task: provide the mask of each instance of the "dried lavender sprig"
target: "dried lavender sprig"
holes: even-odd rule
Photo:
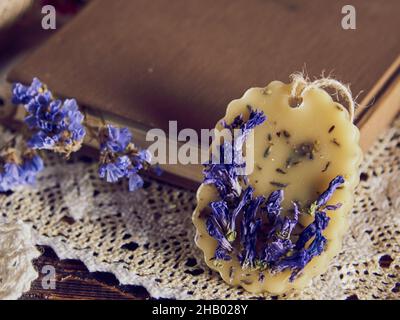
[[[55,98],[45,85],[39,79],[34,78],[30,86],[25,86],[20,83],[14,83],[12,93],[12,102],[15,104],[23,104],[28,114],[25,120],[26,123],[33,132],[33,135],[28,142],[28,146],[33,149],[46,149],[65,154],[68,157],[72,152],[76,152],[81,148],[83,140],[86,134],[85,128],[83,124],[84,116],[79,110],[78,104],[75,99],[67,99],[63,101]]]
[[[288,217],[280,218],[280,208],[278,213],[270,223],[272,224],[271,230],[269,233],[267,243],[263,251],[263,255],[261,260],[262,264],[268,266],[274,263],[284,256],[295,247],[290,238],[293,230],[298,222],[299,212],[297,204],[293,202],[294,209],[293,220]],[[272,201],[274,198],[272,196]]]
[[[282,190],[276,190],[271,193],[268,198],[263,208],[262,208],[267,214],[268,219],[270,224],[274,224],[276,220],[279,216],[282,208],[281,209],[281,204],[283,200],[284,195],[284,191]]]
[[[219,192],[222,201],[210,204],[212,211],[212,215],[207,221],[208,233],[219,241],[218,253],[215,257],[221,256],[226,258],[224,250],[231,251],[230,243],[236,239],[236,220],[239,214],[244,208],[248,206],[252,196],[253,189],[249,187],[242,193],[240,181],[243,178],[238,174],[243,167],[243,163],[237,161],[242,159],[243,146],[246,139],[251,130],[265,121],[266,118],[263,112],[250,109],[249,119],[245,122],[242,115],[237,116],[231,124],[222,123],[224,127],[231,130],[238,129],[242,130],[238,135],[236,131],[233,143],[224,142],[220,147],[219,159],[223,163],[213,163],[214,159],[205,165],[204,176],[204,184],[213,184]],[[243,241],[245,248],[242,255],[244,263],[254,264],[255,257],[253,253],[255,252],[255,237],[261,221],[248,223],[249,229],[245,223],[242,227],[243,238],[248,239]],[[249,210],[257,210],[258,206],[261,202],[255,207],[253,201],[247,209],[247,216],[249,219]]]
[[[234,241],[236,238],[237,233],[236,228],[236,221],[239,214],[248,204],[250,201],[253,195],[254,190],[250,185],[243,193],[238,205],[234,208],[232,213],[230,215],[227,234],[229,241]]]
[[[222,235],[226,238],[229,243],[235,241],[237,235],[236,226],[236,221],[239,214],[252,198],[253,188],[249,186],[242,194],[238,201],[234,202],[233,204],[229,204],[224,200],[212,202],[210,204],[211,210],[212,208],[211,216],[214,223],[218,228]]]
[[[222,231],[222,229],[218,222],[219,221],[216,221],[214,217],[209,217],[206,222],[207,233],[208,232],[210,236],[217,240],[220,247],[228,252],[232,251],[232,246],[231,244],[226,238]]]
[[[253,198],[251,193],[249,198],[241,208],[243,214],[240,237],[240,242],[242,246],[242,251],[238,256],[243,268],[251,267],[252,268],[259,267],[263,269],[268,266],[275,272],[280,272],[290,268],[291,272],[290,281],[294,280],[314,257],[320,255],[323,251],[327,242],[326,238],[322,235],[322,231],[328,226],[329,218],[324,211],[319,211],[315,213],[314,221],[301,232],[296,243],[292,242],[291,235],[298,222],[300,211],[297,204],[293,202],[293,218],[285,217],[280,217],[281,209],[281,203],[283,199],[283,191],[278,190],[271,193],[266,202],[263,197]],[[212,216],[214,220],[216,216],[224,218],[223,223],[214,222],[219,226],[219,234],[213,234],[209,232],[211,236],[218,238],[220,252],[215,255],[215,259],[231,257],[231,253],[235,249],[222,230],[228,225],[229,210],[228,205],[224,202],[223,209],[223,214]],[[257,252],[257,242],[260,237],[261,227],[261,219],[256,218],[260,205],[262,211],[267,212],[268,220],[271,227],[261,254]],[[341,206],[341,204],[325,206],[324,210],[335,210]],[[305,248],[306,243],[313,238],[309,248]],[[332,190],[333,182],[328,189]]]
[[[30,86],[25,86],[19,83],[14,84],[12,100],[14,104],[23,104],[28,114],[25,121],[34,133],[27,144],[33,149],[46,149],[65,154],[67,156],[81,148],[86,131],[83,123],[84,117],[74,99],[69,99],[62,101],[54,98],[52,94],[44,84],[39,79],[34,78]],[[150,168],[151,156],[147,150],[139,150],[132,144],[132,135],[126,127],[121,129],[106,125],[106,130],[101,130],[100,139],[100,159],[99,176],[110,182],[115,182],[124,177],[129,179],[129,190],[133,191],[143,186],[143,181],[138,171]],[[154,170],[159,175],[161,171],[157,166]]]
[[[148,170],[155,167],[151,167],[151,155],[149,151],[145,149],[140,149],[135,146],[132,141],[132,135],[128,128],[119,128],[111,125],[107,125],[100,129],[99,137],[100,145],[99,176],[107,181],[107,182],[114,183],[123,178],[128,178],[128,183],[129,191],[134,191],[142,187],[144,182],[139,173],[143,170]],[[160,173],[159,169],[155,169],[156,173]]]
[[[318,210],[327,203],[332,196],[336,189],[345,182],[344,177],[340,175],[338,175],[330,182],[328,188],[319,196],[317,200],[312,203],[309,209],[309,213],[310,215],[314,215],[317,210]]]
[[[256,247],[258,234],[261,224],[261,219],[256,219],[256,215],[259,208],[262,203],[265,199],[262,195],[254,199],[250,200],[248,204],[243,213],[243,217],[241,227],[241,243],[243,248],[242,252],[239,257],[242,267],[254,267],[258,258],[257,249]]]
[[[293,203],[294,208],[294,212],[293,219],[291,219],[287,216],[283,218],[283,220],[280,225],[280,230],[276,233],[278,238],[285,239],[289,239],[293,230],[297,224],[298,223],[299,213],[300,213],[296,203]]]
[[[292,270],[292,272],[289,280],[293,281],[297,276],[311,260],[314,257],[320,255],[323,251],[328,240],[322,235],[322,231],[326,229],[329,223],[330,218],[327,216],[325,211],[322,211],[322,207],[327,203],[337,188],[346,181],[342,176],[336,176],[330,183],[328,187],[313,204],[314,204],[311,209],[314,213],[314,221],[301,232],[293,250],[291,251],[289,256],[277,261],[273,265],[273,271],[282,271],[288,268]],[[341,207],[341,204],[324,206],[324,210],[335,210]],[[314,239],[308,248],[305,248],[306,243],[314,237]]]
[[[326,246],[327,240],[322,234],[319,229],[316,234],[314,239],[311,244],[308,248],[303,248],[299,250],[293,252],[290,256],[279,261],[274,265],[273,270],[276,272],[280,272],[285,270],[289,268],[292,272],[290,276],[289,281],[293,282],[298,275],[313,258],[321,254]]]
[[[39,172],[43,170],[44,167],[43,162],[39,155],[33,150],[25,147],[17,148],[13,146],[7,146],[0,150],[0,192],[13,191],[24,185],[34,185],[36,181],[36,177]]]
[[[298,250],[304,248],[305,244],[313,237],[319,232],[323,230],[328,226],[330,218],[327,216],[325,212],[321,211],[322,212],[317,212],[315,215],[314,221],[305,228],[301,233],[296,243],[296,249]]]
[[[226,200],[240,196],[241,192],[241,188],[239,178],[240,178],[237,173],[237,165],[234,161],[230,161],[219,163],[213,163],[214,159],[210,161],[210,163],[205,165],[205,168],[203,172],[204,176],[203,184],[213,184],[218,191],[221,198]],[[219,147],[220,159],[226,159],[225,153],[230,152],[232,155],[232,145],[228,143],[224,143]]]
[[[218,245],[215,251],[215,260],[219,260],[228,261],[232,259],[231,255],[230,255],[226,249],[225,249],[220,245]]]
[[[228,200],[228,198],[237,198],[241,193],[240,180],[245,180],[245,177],[240,174],[242,172],[245,165],[242,161],[243,146],[249,133],[257,126],[263,123],[266,119],[266,117],[262,111],[250,109],[249,119],[244,122],[242,114],[236,117],[230,125],[223,121],[222,123],[224,127],[233,130],[240,129],[240,134],[235,133],[232,143],[226,141],[221,145],[219,147],[219,163],[215,163],[214,159],[210,160],[210,162],[205,164],[203,184],[213,184],[219,192],[221,199]]]
[[[264,112],[256,110],[249,106],[248,108],[250,112],[248,120],[246,122],[243,118],[243,115],[241,114],[235,117],[233,121],[229,124],[224,120],[220,121],[225,128],[233,130],[236,129],[240,129],[245,132],[247,132],[253,129],[257,126],[263,123],[267,118]]]

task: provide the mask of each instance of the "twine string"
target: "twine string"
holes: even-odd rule
[[[343,98],[347,105],[347,109],[349,113],[351,123],[354,120],[355,104],[350,88],[346,85],[337,80],[328,77],[324,77],[311,82],[307,77],[306,79],[302,73],[296,73],[290,76],[293,84],[292,89],[290,94],[292,98],[303,98],[306,93],[307,92],[313,89],[320,88],[330,88],[335,90],[337,94]]]

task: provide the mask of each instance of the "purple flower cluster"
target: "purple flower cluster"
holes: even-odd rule
[[[140,150],[133,145],[132,140],[132,136],[130,132],[127,128],[119,128],[109,125],[107,125],[100,130],[100,150],[99,173],[99,177],[106,179],[107,182],[114,183],[123,178],[127,178],[129,182],[129,191],[135,191],[143,186],[143,180],[139,174],[139,171],[150,167],[151,155],[147,149]]]
[[[258,258],[257,249],[256,247],[260,229],[262,223],[262,219],[257,217],[257,212],[264,199],[263,195],[255,198],[251,198],[246,205],[243,215],[241,226],[241,244],[243,249],[238,257],[241,263],[244,268],[250,267],[254,267]]]
[[[33,149],[45,149],[68,155],[80,149],[86,132],[82,123],[84,119],[83,115],[80,111],[75,99],[67,99],[63,101],[54,98],[51,92],[36,77],[30,86],[25,86],[19,83],[14,84],[12,100],[14,104],[23,104],[28,114],[25,120],[30,129],[34,131],[34,133],[27,145]]]
[[[234,242],[237,237],[235,222],[238,216],[242,214],[240,234],[240,244],[242,249],[237,255],[243,268],[253,267],[270,268],[274,271],[279,272],[289,268],[292,272],[290,278],[291,282],[314,257],[320,255],[323,251],[327,240],[321,233],[328,226],[329,218],[326,213],[327,210],[336,210],[341,204],[324,206],[337,187],[338,180],[341,185],[344,181],[343,177],[337,176],[325,192],[317,199],[317,203],[325,203],[316,208],[313,222],[301,231],[298,236],[297,241],[293,242],[292,237],[293,230],[298,226],[298,220],[300,213],[297,203],[293,203],[293,212],[292,217],[281,215],[281,203],[283,199],[283,190],[273,191],[266,200],[263,196],[253,197],[253,190],[250,185],[238,199],[239,206],[231,206],[229,202],[223,200],[210,203],[211,213],[207,221],[207,229],[210,235],[218,241],[218,247],[214,259],[230,260],[235,251]],[[325,201],[321,201],[327,194],[331,195]],[[312,239],[311,243],[306,249],[306,243]]]
[[[229,125],[225,120],[222,120],[222,124],[225,128],[233,130],[236,129],[240,129],[243,131],[244,135],[248,135],[249,132],[259,125],[263,123],[266,119],[264,112],[256,110],[255,110],[250,106],[248,106],[249,113],[249,117],[247,121],[245,120],[244,119],[242,114],[238,115]]]
[[[293,209],[290,215],[281,215],[281,205],[284,195],[283,190],[277,190],[271,193],[267,199],[263,196],[253,197],[254,189],[238,174],[236,169],[241,166],[234,161],[226,163],[209,163],[205,165],[205,184],[213,184],[219,193],[221,199],[210,203],[211,213],[206,221],[206,227],[209,234],[218,241],[214,257],[215,260],[231,260],[234,255],[238,258],[243,268],[269,268],[275,272],[279,272],[287,269],[291,270],[290,281],[294,279],[314,257],[320,255],[323,251],[327,240],[321,233],[328,226],[329,220],[326,214],[326,210],[335,210],[341,205],[326,205],[334,192],[344,181],[343,176],[338,176],[332,180],[327,189],[311,205],[307,212],[314,217],[314,221],[302,231],[297,233],[298,237],[293,236],[294,229],[300,230],[298,222],[300,211],[297,203],[293,203]],[[243,130],[242,135],[237,136],[241,143],[225,143],[220,146],[220,151],[224,156],[220,158],[225,160],[235,153],[242,152],[242,146],[249,132],[257,126],[265,121],[265,115],[261,112],[250,110],[249,120],[245,122],[242,116],[237,116],[231,124],[223,123],[224,127],[232,130],[238,128]],[[240,233],[236,225],[238,220],[241,221]],[[310,245],[305,247],[310,240]],[[243,191],[242,187],[247,185]]]
[[[208,217],[206,226],[209,234],[218,240],[218,252],[220,255],[226,257],[222,260],[230,260],[228,252],[232,251],[232,247],[231,243],[235,240],[237,235],[236,224],[237,217],[242,210],[244,206],[248,203],[251,198],[253,193],[253,187],[248,187],[237,200],[234,204],[229,203],[225,200],[213,202],[209,203],[213,213]],[[216,258],[220,259],[217,255],[216,253]]]
[[[247,184],[246,178],[242,174],[245,164],[242,160],[243,146],[249,133],[257,126],[263,123],[266,119],[264,113],[249,108],[250,113],[247,121],[244,120],[242,115],[237,116],[230,125],[223,121],[222,126],[232,131],[236,130],[234,141],[225,141],[219,147],[219,152],[217,160],[213,159],[205,165],[204,174],[204,184],[213,184],[217,189],[222,200],[210,204],[212,213],[207,220],[206,226],[209,234],[218,240],[218,245],[215,255],[215,260],[231,260],[229,253],[233,250],[231,243],[235,240],[237,235],[236,224],[237,217],[251,199],[253,194],[253,188],[249,187],[243,191],[241,184]],[[258,230],[259,224],[252,224],[253,229],[245,234],[247,235],[242,240],[244,245],[248,242],[253,242],[252,235]],[[251,213],[248,213],[248,219],[251,219]],[[242,259],[246,259],[246,255],[244,255]],[[255,208],[258,203],[254,203]]]
[[[78,151],[81,147],[86,131],[83,123],[84,117],[80,110],[75,99],[67,99],[63,101],[54,98],[52,94],[39,79],[34,78],[30,86],[25,86],[19,83],[14,84],[12,100],[13,104],[23,104],[28,114],[24,121],[34,133],[27,144],[30,149],[46,149],[65,154],[67,158],[72,152]],[[118,128],[108,125],[100,129],[99,137],[100,147],[99,176],[109,182],[116,182],[125,177],[129,180],[129,190],[133,191],[143,186],[143,179],[139,176],[139,171],[150,167],[151,155],[148,150],[138,150],[132,142],[132,136],[127,128]],[[4,161],[4,177],[0,176],[5,190],[17,179],[26,178],[26,181],[32,181],[31,175],[21,174],[24,172],[28,173],[35,170],[41,169],[38,158],[34,157],[31,162],[27,161],[19,161],[20,167],[17,175],[14,161]],[[156,166],[154,170],[156,174],[160,174],[161,170]]]
[[[15,191],[20,185],[33,185],[35,182],[37,173],[43,169],[43,162],[39,155],[38,156],[34,150],[28,149],[24,150],[22,154],[15,148],[8,147],[0,150],[0,192]]]
[[[310,215],[314,215],[317,210],[326,204],[331,197],[334,192],[338,187],[344,183],[344,178],[341,176],[337,176],[330,182],[329,186],[326,191],[323,192],[316,201],[312,203],[309,209],[309,213]],[[341,206],[340,205],[339,203],[338,206],[328,206],[327,209],[330,210],[334,210]]]
[[[294,210],[293,217],[292,219],[287,216],[283,218],[281,216],[281,203],[283,199],[283,190],[279,190],[271,193],[271,194],[267,200],[265,206],[262,208],[266,215],[271,228],[267,236],[267,242],[262,253],[261,260],[268,265],[273,264],[281,258],[285,256],[288,252],[294,248],[294,246],[290,238],[293,230],[298,222],[299,212],[297,204],[293,202]]]
[[[324,206],[332,195],[337,186],[337,184],[331,182],[326,191],[318,198],[316,202],[321,203],[322,197],[329,195],[321,206],[317,207],[313,222],[301,231],[296,242],[292,242],[291,236],[294,229],[298,224],[298,220],[300,213],[297,203],[293,203],[293,217],[292,219],[287,216],[283,217],[278,213],[271,222],[270,217],[268,220],[271,226],[271,230],[267,238],[267,243],[264,249],[261,259],[261,263],[271,268],[277,272],[289,269],[292,271],[289,281],[293,281],[295,278],[314,257],[319,255],[323,252],[327,239],[322,235],[322,231],[328,226],[329,218],[326,214],[326,210],[334,210],[340,207],[340,204],[332,206]],[[270,213],[268,207],[271,196],[267,199],[266,206],[263,208],[269,218]],[[331,181],[340,181],[340,185],[345,182],[342,176],[338,176]],[[308,248],[305,247],[307,242],[314,238]],[[279,206],[284,197],[279,197]]]

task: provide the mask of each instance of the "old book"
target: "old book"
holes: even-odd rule
[[[265,85],[275,79],[287,82],[290,74],[305,67],[309,76],[320,76],[322,71],[333,74],[338,80],[349,84],[359,104],[355,121],[362,131],[362,145],[365,150],[374,139],[391,121],[400,108],[400,43],[396,30],[400,30],[400,20],[396,17],[400,9],[400,1],[394,0],[368,2],[355,0],[351,3],[356,9],[356,30],[344,30],[341,25],[343,7],[347,1],[271,1],[249,0],[245,1],[213,0],[192,1],[98,0],[92,2],[71,22],[14,68],[9,75],[9,80],[28,83],[36,75],[61,97],[75,97],[86,110],[90,122],[95,123],[105,119],[131,127],[138,145],[146,146],[145,135],[150,128],[168,129],[168,121],[177,120],[178,129],[192,128],[198,131],[202,128],[213,128],[217,120],[223,116],[228,102],[240,97],[247,88]],[[175,176],[197,182],[201,181],[201,165],[164,165],[165,170]]]

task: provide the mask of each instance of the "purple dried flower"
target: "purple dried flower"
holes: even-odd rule
[[[261,224],[261,219],[256,219],[256,214],[260,205],[265,199],[261,196],[251,200],[247,206],[244,211],[243,216],[241,227],[241,243],[243,248],[242,252],[239,257],[242,267],[254,267],[258,258],[257,253],[257,248],[256,248],[258,232],[260,228]]]
[[[322,231],[327,228],[330,219],[321,208],[327,203],[338,186],[344,183],[344,178],[341,176],[336,176],[330,183],[328,187],[312,205],[310,209],[314,216],[314,221],[305,228],[300,234],[293,250],[290,256],[274,263],[273,269],[277,271],[281,271],[287,268],[291,268],[292,272],[290,277],[290,281],[293,281],[298,274],[302,271],[309,261],[314,257],[319,255],[323,252],[327,239],[322,235]],[[335,205],[331,205],[325,206],[324,210],[335,210],[341,206],[341,204],[337,204]],[[306,243],[314,237],[314,239],[309,247],[305,248]],[[295,205],[295,212],[298,211],[297,205]]]
[[[204,175],[204,184],[213,184],[219,192],[221,198],[225,200],[239,197],[241,192],[240,180],[246,179],[242,176],[245,166],[243,159],[243,145],[250,131],[265,121],[266,117],[262,111],[258,111],[250,110],[249,120],[244,122],[242,114],[236,117],[230,125],[223,121],[223,126],[231,130],[240,129],[240,133],[234,137],[233,143],[226,141],[219,146],[219,154],[217,159],[212,159],[209,163],[205,164]]]
[[[324,230],[328,225],[330,219],[326,214],[325,212],[316,212],[314,221],[305,228],[301,233],[296,243],[296,249],[299,249],[304,248],[305,244],[314,236],[320,231]]]
[[[296,277],[312,259],[314,257],[320,255],[323,251],[325,247],[327,241],[325,237],[320,233],[322,232],[317,232],[314,239],[309,248],[296,251],[291,255],[279,261],[274,265],[273,270],[279,272],[288,269],[293,270],[289,279],[292,282]]]
[[[207,229],[210,235],[218,241],[218,247],[214,258],[224,260],[230,258],[232,253],[236,250],[233,246],[236,236],[235,224],[239,213],[243,213],[240,236],[240,242],[242,249],[238,257],[243,268],[261,268],[270,267],[273,271],[279,272],[289,268],[292,272],[289,281],[293,281],[313,257],[320,255],[323,251],[327,240],[321,233],[328,226],[329,218],[324,211],[317,211],[314,216],[314,221],[300,233],[296,242],[292,242],[292,234],[297,225],[300,212],[297,204],[293,202],[293,217],[281,216],[281,203],[283,199],[283,191],[279,190],[272,192],[266,201],[262,196],[253,199],[253,189],[250,185],[241,195],[235,198],[231,198],[227,201],[222,200],[211,203],[212,213],[207,220]],[[260,206],[262,211],[267,213],[270,230],[265,235],[265,229],[261,227],[262,219],[256,217]],[[341,206],[335,205],[325,206],[324,210],[334,210]],[[306,243],[312,239],[310,246],[306,248]]]
[[[210,202],[210,206],[212,210],[212,214],[215,219],[219,224],[223,230],[227,230],[229,225],[230,217],[228,206],[226,202],[222,200],[223,201]]]
[[[212,237],[217,240],[220,247],[229,252],[232,251],[232,246],[223,233],[222,229],[218,222],[213,216],[212,216],[207,219],[206,224],[207,231],[211,237]]]
[[[251,130],[255,128],[257,126],[263,123],[266,119],[264,112],[255,110],[251,108],[250,109],[250,113],[249,120],[243,125],[245,126],[240,129],[245,130]]]
[[[236,116],[233,121],[229,124],[224,120],[221,121],[222,126],[227,129],[233,130],[234,129],[240,128],[243,124],[244,123],[243,116],[241,113],[240,115]]]
[[[254,189],[250,186],[243,192],[242,191],[242,195],[238,203],[234,207],[231,214],[230,215],[228,229],[228,238],[231,241],[235,240],[237,232],[236,231],[236,221],[239,214],[248,204],[251,201],[253,194]]]
[[[256,240],[257,232],[261,224],[261,220],[256,220],[255,215],[259,206],[264,199],[262,196],[252,200],[252,195],[253,191],[252,187],[248,187],[243,193],[241,198],[237,200],[237,203],[230,209],[228,204],[224,201],[211,202],[210,205],[212,212],[208,218],[206,223],[208,234],[218,241],[220,253],[215,252],[215,258],[226,256],[228,252],[232,252],[232,243],[236,237],[236,219],[239,213],[243,210],[243,215],[241,233],[242,244],[244,249],[240,256],[243,264],[249,265],[253,266],[256,258],[255,254],[256,250]]]
[[[293,230],[296,226],[298,222],[299,212],[298,208],[296,203],[293,203],[294,208],[294,212],[293,219],[287,217],[281,218],[280,215],[280,208],[276,207],[278,213],[274,217],[273,223],[270,231],[268,237],[269,239],[263,253],[262,262],[270,265],[277,261],[295,247],[290,238]],[[276,197],[276,193],[272,192],[269,198],[274,199],[282,199],[283,196]],[[272,194],[274,196],[271,198]]]
[[[138,189],[142,188],[144,184],[144,182],[140,175],[133,171],[132,171],[128,173],[128,187],[130,192],[136,191]]]
[[[13,104],[22,104],[26,105],[27,104],[34,98],[39,96],[45,92],[46,90],[42,83],[36,78],[34,78],[31,85],[29,86],[25,86],[20,83],[16,83],[13,85],[12,92],[12,100]]]
[[[283,190],[276,190],[271,193],[268,198],[266,202],[264,207],[262,208],[265,212],[266,211],[269,222],[271,225],[275,224],[276,219],[279,217],[282,207],[281,209],[281,204],[283,200],[284,194]]]
[[[223,246],[218,245],[215,251],[215,256],[213,257],[217,260],[221,260],[228,261],[232,259],[228,251],[222,247]]]
[[[105,150],[116,153],[119,152],[123,152],[131,141],[132,139],[132,135],[128,128],[119,128],[111,125],[107,125],[101,132],[104,136],[100,138],[101,140],[101,144],[100,146],[101,150]]]
[[[297,205],[294,203],[295,208],[294,213],[295,211],[293,219],[288,218],[287,216],[283,218],[283,220],[280,224],[280,230],[277,230],[277,237],[283,239],[289,239],[292,233],[298,222],[298,212]]]
[[[113,183],[117,182],[120,178],[125,177],[127,174],[128,169],[131,164],[130,159],[126,156],[121,156],[116,158],[114,162],[105,163],[99,167],[99,175],[101,178],[105,178],[107,182]]]
[[[27,151],[23,157],[23,161],[20,165],[20,172],[21,176],[23,179],[24,183],[30,185],[34,185],[36,181],[36,177],[38,173],[44,169],[43,159],[32,150],[31,151]]]
[[[334,178],[330,183],[327,189],[320,195],[316,201],[312,203],[309,209],[309,213],[310,215],[314,215],[314,213],[327,203],[332,196],[336,189],[345,182],[344,177],[339,175]]]
[[[14,148],[6,147],[0,153],[0,192],[12,191],[23,185],[34,185],[36,180],[36,175],[43,170],[43,160],[38,156],[34,150],[25,149],[21,152]]]
[[[248,222],[245,227],[242,223],[242,230],[241,241],[243,248],[243,250],[239,256],[240,262],[243,268],[252,268],[256,266],[258,256],[257,253],[257,248],[256,248],[258,232],[260,228],[261,224],[261,219],[257,219],[256,221]]]
[[[99,138],[100,142],[99,176],[106,179],[107,182],[113,183],[118,181],[123,178],[128,178],[128,183],[129,191],[134,191],[142,187],[143,187],[144,182],[139,173],[140,170],[146,170],[150,168],[151,156],[150,152],[144,149],[140,150],[133,145],[132,140],[132,135],[128,128],[119,128],[109,125],[107,125],[100,130]]]
[[[227,124],[225,120],[222,120],[222,125],[226,128],[232,130],[236,129],[240,129],[244,131],[248,131],[253,129],[257,126],[263,123],[266,119],[266,117],[263,111],[254,110],[253,108],[249,107],[250,113],[248,120],[246,121],[243,120],[243,115],[241,114],[235,117],[231,124]]]
[[[292,270],[292,273],[290,277],[290,281],[293,281],[296,277],[304,268],[312,258],[321,254],[327,241],[325,237],[322,235],[322,231],[328,226],[329,219],[324,212],[316,212],[314,222],[305,228],[300,235],[293,250],[291,255],[273,264],[273,269],[276,271],[281,271],[288,268]],[[308,248],[305,248],[305,244],[314,236],[314,239]]]
[[[264,255],[262,258],[262,262],[267,263],[265,264],[269,265],[277,261],[282,257],[286,255],[293,247],[294,246],[291,240],[289,239],[282,239],[275,237],[273,241],[267,244],[264,250]]]
[[[244,166],[242,154],[243,145],[248,134],[256,126],[264,122],[266,118],[263,112],[250,110],[249,121],[244,121],[242,115],[238,115],[231,124],[223,123],[224,127],[231,129],[241,129],[240,135],[236,135],[233,144],[226,141],[219,147],[219,158],[216,164],[215,158],[205,165],[204,176],[204,184],[214,184],[222,200],[222,201],[211,203],[212,213],[211,217],[207,219],[207,228],[210,235],[217,239],[223,249],[230,251],[231,247],[230,243],[236,239],[236,221],[240,212],[244,210],[244,216],[247,216],[243,220],[250,219],[251,212],[255,212],[263,199],[262,197],[251,201],[253,190],[250,186],[243,192],[240,184],[241,176]],[[243,263],[253,265],[255,261],[255,249],[256,236],[261,220],[255,221],[255,216],[251,222],[242,224],[242,241],[245,247],[242,256]]]
[[[338,203],[334,205],[326,205],[324,208],[324,210],[333,211],[338,209],[343,205],[340,203]]]
[[[240,197],[228,202],[223,200],[209,203],[212,210],[211,214],[218,223],[222,231],[226,237],[229,242],[233,242],[236,238],[237,233],[236,228],[236,221],[239,214],[246,205],[248,204],[252,197],[253,192],[253,188],[249,186],[242,194]]]
[[[204,176],[204,184],[213,184],[218,191],[222,199],[235,198],[239,196],[241,192],[241,187],[239,182],[239,178],[237,169],[237,165],[232,160],[226,161],[227,157],[227,154],[233,154],[232,149],[232,145],[229,143],[224,143],[219,147],[220,159],[224,159],[223,163],[213,163],[215,160],[211,160],[209,164],[205,165],[205,168],[203,172]]]
[[[318,208],[319,207],[325,205],[331,197],[334,192],[339,186],[345,182],[343,176],[340,176],[340,175],[336,177],[329,183],[329,185],[328,189],[321,194],[316,202]]]
[[[12,101],[16,104],[24,104],[26,110],[28,114],[25,120],[30,129],[34,131],[32,138],[28,142],[29,147],[33,149],[46,149],[65,154],[68,156],[72,153],[80,149],[86,132],[82,123],[84,119],[83,115],[80,111],[75,99],[67,99],[64,101],[54,99],[50,91],[36,77],[30,86],[25,86],[19,83],[14,84]]]

